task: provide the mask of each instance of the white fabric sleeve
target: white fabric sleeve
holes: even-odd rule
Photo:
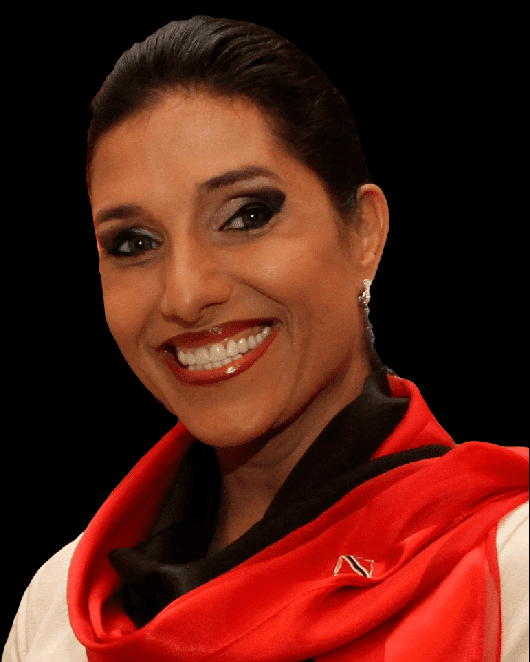
[[[75,637],[69,621],[66,595],[68,571],[73,553],[81,535],[52,556],[36,573],[23,595],[2,655],[2,662],[87,662],[86,649]]]
[[[529,505],[528,501],[500,520],[497,532],[497,546],[501,584],[501,601],[503,630],[502,637],[502,649],[501,662],[529,662]]]

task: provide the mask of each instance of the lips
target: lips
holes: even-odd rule
[[[252,350],[240,358],[220,368],[208,370],[198,370],[192,371],[182,366],[177,359],[173,351],[162,351],[162,361],[177,378],[182,382],[189,385],[203,386],[213,384],[233,378],[248,370],[252,366],[263,356],[275,338],[278,333],[279,325],[275,325],[271,332],[256,349]],[[227,332],[228,328],[223,330]]]
[[[161,351],[178,348],[184,351],[193,349],[213,343],[219,342],[220,343],[234,335],[256,326],[273,326],[275,320],[259,318],[240,321],[232,321],[216,325],[212,328],[216,330],[212,333],[210,329],[202,332],[181,334],[167,339],[158,349]]]

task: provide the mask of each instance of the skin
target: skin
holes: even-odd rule
[[[372,183],[359,189],[355,223],[346,230],[316,175],[294,158],[273,138],[264,115],[245,99],[217,99],[204,94],[171,93],[160,106],[125,122],[99,141],[91,168],[90,195],[96,230],[105,313],[108,326],[125,359],[146,388],[200,440],[216,449],[223,480],[217,530],[210,553],[230,543],[258,521],[303,453],[334,416],[361,393],[371,367],[362,354],[363,317],[357,298],[363,291],[363,278],[374,280],[388,232],[388,206],[382,190]],[[275,317],[279,322],[279,333],[267,352],[246,372],[216,385],[196,386],[179,383],[153,349],[170,337],[185,332],[202,331],[225,321]],[[240,197],[262,185],[274,186],[287,195],[283,207],[256,236],[237,229],[226,230],[226,222],[249,198]],[[137,257],[121,259],[108,255],[101,246],[112,234],[134,224],[157,238]],[[276,178],[265,177],[198,195],[196,185],[224,171],[254,163],[274,171]],[[144,211],[130,219],[114,219],[98,225],[95,220],[103,208],[125,203],[142,205]]]

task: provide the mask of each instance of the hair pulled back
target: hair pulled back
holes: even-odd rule
[[[206,16],[196,16],[188,20],[170,22],[140,43],[136,43],[121,56],[90,105],[92,117],[88,133],[87,185],[90,192],[91,166],[98,140],[113,128],[144,110],[155,107],[167,93],[181,90],[193,92],[202,90],[219,97],[246,97],[265,114],[273,134],[293,156],[313,171],[323,184],[335,209],[346,222],[352,216],[358,188],[371,180],[354,121],[346,101],[316,64],[296,46],[270,29],[247,22]]]

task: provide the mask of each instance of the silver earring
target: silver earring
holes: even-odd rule
[[[372,325],[368,317],[370,311],[369,310],[368,304],[371,298],[370,289],[371,285],[373,281],[364,278],[363,283],[364,287],[364,291],[358,298],[359,303],[363,306],[364,310],[367,335],[372,346],[374,346],[375,338]]]
[[[373,281],[372,281],[368,279],[364,279],[363,282],[364,288],[365,288],[363,293],[358,298],[359,301],[362,305],[367,306],[371,298],[370,292],[370,288]]]

